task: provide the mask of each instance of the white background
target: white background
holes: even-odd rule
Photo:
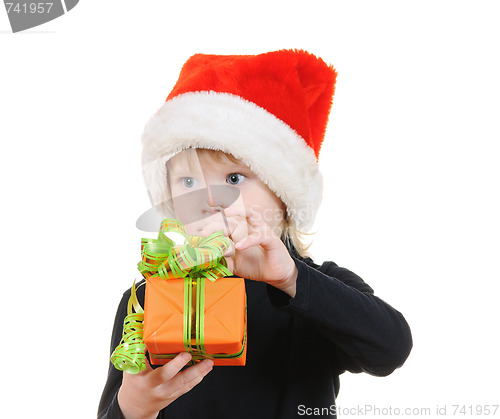
[[[339,74],[330,122],[320,162],[325,178],[325,201],[318,217],[313,253],[318,261],[329,259],[356,272],[375,289],[375,293],[402,312],[412,327],[415,346],[405,366],[386,378],[343,374],[338,404],[342,409],[368,405],[380,408],[433,408],[447,404],[450,417],[453,405],[500,404],[498,352],[499,286],[499,122],[500,106],[499,9],[497,1],[251,1],[82,1],[67,15],[31,30],[12,35],[6,14],[0,8],[0,100],[2,280],[1,376],[6,388],[1,395],[0,416],[8,418],[44,417],[57,418],[94,418],[107,371],[111,329],[118,301],[135,277],[141,233],[134,228],[137,217],[150,206],[140,169],[140,136],[145,123],[166,98],[185,60],[194,53],[249,54],[284,48],[303,48],[334,64]]]

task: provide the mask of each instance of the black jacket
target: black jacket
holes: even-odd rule
[[[318,266],[309,259],[294,258],[298,271],[296,295],[293,299],[279,290],[262,282],[245,280],[248,310],[248,345],[246,366],[217,366],[194,388],[161,411],[158,418],[268,419],[303,417],[305,409],[321,408],[322,416],[334,417],[334,402],[339,390],[339,375],[345,371],[364,372],[379,376],[386,376],[404,363],[412,347],[411,331],[402,314],[374,295],[372,289],[357,275],[331,262]],[[122,374],[111,365],[99,407],[98,419],[121,419],[116,396],[121,383]],[[124,293],[118,309],[112,335],[111,352],[119,344],[130,290]],[[140,287],[139,300],[143,303],[144,287]]]

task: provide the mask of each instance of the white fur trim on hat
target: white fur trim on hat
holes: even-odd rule
[[[142,138],[143,148],[142,158],[144,179],[154,206],[167,200],[166,172],[165,163],[171,157],[186,148],[204,148],[218,150],[231,154],[242,161],[285,203],[289,217],[296,228],[305,232],[311,227],[322,199],[322,177],[313,151],[300,136],[285,123],[264,109],[253,103],[231,94],[204,91],[185,93],[165,102],[146,125]]]

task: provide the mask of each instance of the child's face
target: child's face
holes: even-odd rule
[[[167,164],[169,185],[176,217],[185,224],[187,232],[194,235],[199,234],[207,224],[217,222],[227,223],[223,211],[230,208],[232,213],[244,214],[246,208],[257,206],[268,225],[278,233],[284,219],[286,207],[280,199],[242,162],[222,152],[200,149],[189,149],[183,151],[170,159]]]

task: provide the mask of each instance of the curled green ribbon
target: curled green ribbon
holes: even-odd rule
[[[146,369],[145,358],[145,345],[143,339],[143,328],[144,312],[138,301],[136,293],[135,280],[131,290],[131,296],[128,301],[127,314],[124,320],[122,340],[113,353],[110,360],[117,369],[131,374],[136,374]],[[135,311],[132,311],[132,306]]]
[[[141,243],[141,260],[138,264],[138,269],[146,279],[153,276],[158,276],[164,279],[187,278],[202,279],[206,278],[213,282],[219,278],[232,275],[223,256],[230,245],[229,240],[220,232],[214,233],[208,237],[193,236],[187,235],[183,225],[176,219],[168,218],[162,221],[160,231],[157,239],[142,238]],[[136,290],[134,282],[128,304],[127,315],[124,320],[122,340],[113,353],[110,360],[116,369],[132,374],[136,374],[146,369],[145,353],[146,349],[143,339],[143,328],[144,312],[137,299]],[[169,233],[175,233],[184,238],[183,244],[178,245],[169,237]],[[189,348],[185,339],[185,348]]]

